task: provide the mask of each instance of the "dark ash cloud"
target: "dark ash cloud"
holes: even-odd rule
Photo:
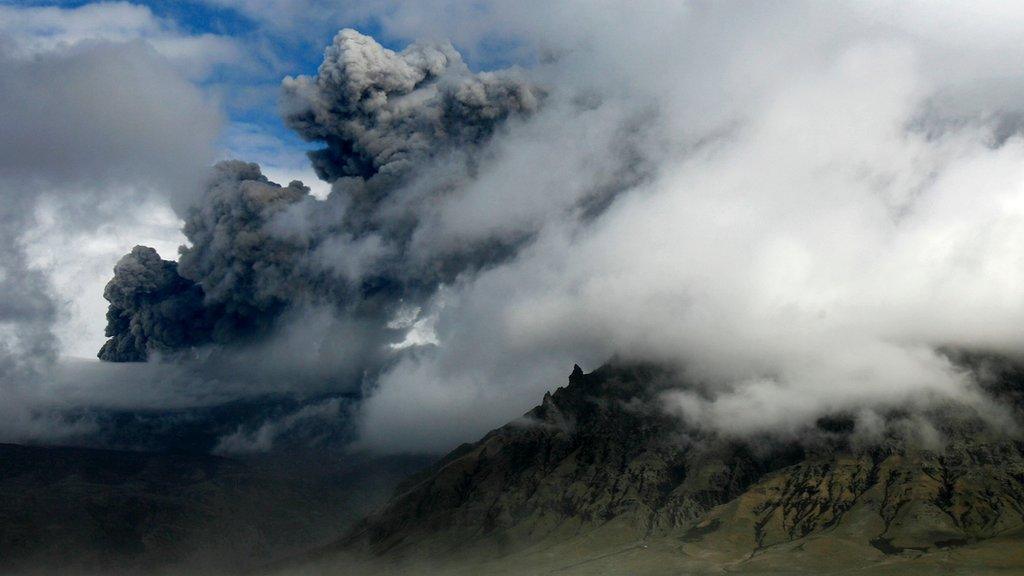
[[[449,43],[415,44],[398,53],[383,47],[372,38],[350,29],[340,31],[325,54],[316,76],[287,77],[283,83],[282,110],[286,123],[306,140],[325,143],[326,148],[311,153],[310,157],[319,175],[329,181],[344,177],[370,178],[378,173],[391,176],[399,175],[446,150],[481,143],[507,117],[535,112],[543,92],[516,70],[472,74],[459,54]]]
[[[305,286],[295,268],[305,250],[305,245],[271,233],[269,228],[275,216],[295,203],[310,199],[309,190],[296,181],[285,188],[269,181],[255,164],[232,161],[218,164],[208,182],[202,204],[189,211],[183,230],[191,245],[181,247],[179,262],[162,260],[153,248],[137,246],[114,267],[114,276],[104,289],[104,298],[110,302],[106,334],[110,338],[97,355],[109,361],[145,361],[150,352],[171,352],[212,342],[224,342],[263,330]]]
[[[439,187],[431,161],[449,152],[467,153],[484,146],[502,123],[513,116],[524,117],[537,109],[542,92],[515,70],[472,74],[450,44],[416,44],[397,54],[352,30],[343,30],[328,49],[317,77],[288,78],[284,82],[286,121],[305,138],[326,143],[328,148],[311,156],[324,178],[348,180],[324,201],[316,200],[299,181],[283,186],[269,181],[255,164],[233,161],[217,164],[196,203],[187,210],[183,231],[189,243],[181,248],[178,264],[159,260],[154,251],[139,247],[119,263],[104,296],[110,301],[108,341],[98,355],[106,361],[146,360],[150,352],[169,353],[210,343],[225,345],[248,342],[283,328],[277,320],[287,311],[319,306],[377,329],[373,340],[392,342],[398,332],[390,325],[394,315],[414,308],[441,283],[476,265],[507,257],[511,252],[500,243],[485,241],[453,256],[440,254],[430,262],[414,262],[404,253],[420,218],[402,211],[390,212],[385,205],[391,196],[416,196],[418,188],[409,184],[425,173],[429,194],[444,195],[471,178],[464,163],[458,163]]]
[[[297,203],[312,200],[308,189],[296,181],[284,187],[269,181],[255,164],[232,161],[219,163],[214,169],[202,202],[189,212],[182,230],[191,244],[180,248],[179,273],[202,288],[205,306],[218,310],[213,330],[215,340],[223,340],[261,328],[264,318],[273,318],[290,301],[303,291],[304,283],[297,268],[307,250],[304,240],[275,232],[272,228],[277,217]]]
[[[120,362],[145,361],[151,351],[170,351],[205,343],[210,337],[210,321],[203,306],[203,291],[198,285],[180,276],[177,262],[162,259],[153,248],[137,246],[114,266],[114,277],[105,288],[103,296],[110,304],[107,314],[106,334],[109,338],[98,353],[99,359]]]

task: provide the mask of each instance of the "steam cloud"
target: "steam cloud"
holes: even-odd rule
[[[665,3],[650,11],[611,5],[580,7],[572,3],[496,4],[453,24],[436,19],[448,4],[438,0],[400,9],[389,31],[450,35],[462,46],[512,36],[538,58],[531,70],[471,73],[450,44],[415,44],[398,54],[351,30],[338,34],[316,76],[285,79],[281,106],[286,122],[305,139],[324,144],[310,159],[333,189],[327,200],[312,199],[301,185],[272,185],[249,164],[223,164],[187,219],[178,279],[160,280],[171,265],[146,252],[146,266],[129,259],[112,282],[111,349],[126,351],[110,359],[138,359],[153,351],[181,350],[208,343],[229,349],[296,338],[300,349],[341,350],[365,395],[359,411],[363,445],[384,450],[444,449],[526,410],[577,361],[591,367],[614,355],[675,365],[701,391],[681,390],[665,402],[692,422],[728,433],[794,432],[826,413],[854,413],[862,427],[887,408],[955,402],[992,412],[971,375],[940,352],[947,347],[1018,354],[1022,349],[1024,258],[1024,139],[1018,133],[1024,82],[1009,63],[1024,55],[1011,31],[1024,17],[1014,12],[998,23],[967,14],[888,5],[694,4]],[[300,337],[312,316],[329,328],[311,342]],[[181,318],[194,318],[193,341],[179,338]],[[180,305],[196,314],[164,314]]]

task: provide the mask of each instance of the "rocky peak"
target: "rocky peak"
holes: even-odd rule
[[[948,420],[949,444],[936,452],[892,438],[870,447],[849,442],[853,421],[840,414],[819,420],[813,441],[788,443],[765,438],[731,440],[692,427],[661,409],[660,391],[680,383],[658,366],[607,364],[588,374],[574,365],[567,385],[545,395],[539,406],[474,443],[464,445],[403,486],[385,509],[365,521],[344,541],[343,548],[381,557],[454,554],[464,558],[467,550],[484,550],[484,557],[504,557],[533,548],[610,537],[618,545],[639,542],[663,542],[674,551],[671,562],[695,556],[728,563],[749,562],[774,550],[803,550],[816,542],[840,541],[860,559],[921,554],[982,543],[1009,534],[1024,535],[1024,443],[996,434],[980,434],[966,418]]]

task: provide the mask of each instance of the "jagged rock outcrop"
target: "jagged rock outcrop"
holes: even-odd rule
[[[677,384],[669,373],[649,366],[606,366],[586,375],[576,366],[567,386],[545,396],[541,404],[519,419],[455,450],[428,470],[403,483],[387,507],[361,524],[334,550],[388,564],[457,557],[457,564],[495,573],[530,566],[530,573],[602,573],[600,567],[637,573],[750,571],[869,569],[946,566],[965,561],[980,573],[1009,566],[1024,569],[1024,441],[980,425],[973,416],[953,411],[942,421],[946,444],[928,449],[895,434],[873,443],[856,442],[842,416],[821,420],[803,442],[730,440],[686,426],[682,419],[666,414],[658,397],[667,388]],[[1001,392],[1016,392],[1020,385],[1003,382]],[[432,563],[431,573],[450,569]]]
[[[586,376],[577,365],[567,386],[545,396],[541,404],[519,419],[488,434],[478,443],[462,446],[420,476],[407,481],[386,511],[367,522],[361,535],[377,553],[450,534],[454,537],[451,546],[463,546],[469,539],[503,546],[556,534],[574,534],[615,519],[626,520],[640,532],[682,526],[735,497],[768,472],[799,460],[802,449],[782,448],[756,454],[744,443],[723,441],[685,429],[680,420],[663,412],[656,398],[660,380],[668,376],[650,367],[604,368]]]

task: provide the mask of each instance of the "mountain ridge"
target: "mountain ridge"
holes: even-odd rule
[[[660,406],[660,392],[678,384],[671,373],[652,365],[606,365],[586,375],[575,365],[567,385],[545,395],[541,403],[521,417],[456,450],[400,486],[384,509],[359,523],[348,536],[320,554],[320,559],[344,558],[350,573],[358,574],[360,565],[375,573],[478,573],[590,573],[627,568],[632,573],[783,573],[787,570],[876,570],[971,566],[977,571],[1024,570],[1024,441],[988,428],[972,415],[950,410],[939,421],[947,441],[941,448],[927,448],[896,433],[867,444],[854,437],[852,422],[842,414],[823,417],[801,442],[730,439],[689,425]],[[1019,398],[1019,382],[1007,384],[1001,384],[1012,398]],[[822,561],[836,556],[834,567]]]

